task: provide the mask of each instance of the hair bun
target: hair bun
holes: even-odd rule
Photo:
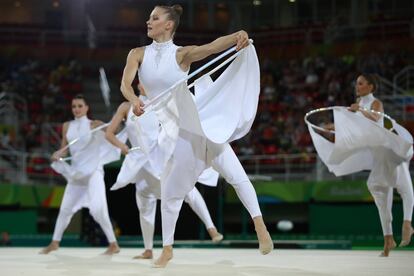
[[[176,4],[170,7],[180,16],[182,15],[183,11],[183,9],[181,5]]]

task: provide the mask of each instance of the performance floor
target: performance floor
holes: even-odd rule
[[[305,275],[392,275],[396,276],[409,275],[414,275],[414,251],[394,251],[390,257],[386,258],[378,257],[378,251],[369,250],[365,251],[353,250],[290,250],[284,249],[276,250],[269,255],[261,256],[256,249],[197,249],[179,248],[174,250],[174,258],[165,269],[156,269],[151,267],[151,261],[141,260],[132,260],[133,256],[141,253],[141,249],[122,249],[120,253],[112,257],[100,255],[105,248],[62,248],[48,255],[41,255],[37,254],[40,248],[0,248],[0,276],[26,275],[35,276],[39,275],[46,276],[56,275],[75,276],[94,275],[105,276],[124,275],[128,276],[137,275],[144,275],[215,276],[232,276]],[[161,249],[156,249],[154,254],[159,255]]]

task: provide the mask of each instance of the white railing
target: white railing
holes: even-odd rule
[[[3,92],[0,93],[0,117],[2,122],[8,121],[8,116],[15,116],[15,119],[9,119],[13,125],[17,122],[14,120],[18,120],[18,122],[27,122],[28,118],[28,112],[27,103],[25,99],[15,93]]]
[[[386,110],[392,117],[396,119],[405,121],[414,119],[414,112],[407,112],[407,105],[414,106],[414,96],[409,93],[406,89],[406,87],[400,87],[397,80],[401,79],[401,76],[405,76],[409,70],[406,66],[405,70],[403,70],[398,74],[394,77],[394,81],[392,82],[385,78],[379,76],[379,85],[378,90],[376,94],[383,102]],[[414,70],[413,71],[413,79],[414,77]],[[413,65],[412,69],[414,69]],[[414,85],[414,78],[413,83]]]
[[[298,154],[288,154],[266,155],[257,155],[239,156],[239,159],[246,171],[252,179],[273,180],[292,181],[297,180],[318,181],[340,179],[331,173],[318,157],[316,153],[300,153]],[[345,176],[339,178],[353,180],[359,179],[366,180],[369,172],[365,171]],[[414,165],[410,165],[410,172],[414,173]]]
[[[0,180],[5,182],[25,184],[35,183],[39,183],[51,185],[61,184],[64,183],[63,178],[55,173],[53,171],[50,166],[50,155],[45,153],[37,152],[30,153],[11,150],[0,150]]]
[[[60,147],[61,139],[61,134],[56,130],[63,124],[57,123],[44,123],[42,124],[41,125],[41,131],[43,139],[42,146],[41,144],[42,148],[45,152],[52,152],[56,150]]]
[[[410,65],[412,66],[407,66],[394,76],[393,81],[394,88],[395,87],[400,87],[406,91],[414,92],[414,66]]]
[[[257,155],[239,156],[241,163],[252,180],[276,180],[288,182],[297,180],[304,181],[318,181],[339,179],[329,172],[324,164],[323,164],[315,153],[300,153],[298,154]],[[50,164],[50,155],[40,152],[30,153],[0,150],[0,180],[14,183],[18,182],[23,184],[30,183],[39,183],[51,185],[64,184],[64,178],[52,171]],[[367,179],[368,172],[363,172],[339,178],[342,179]],[[409,171],[413,172],[412,166]]]
[[[28,108],[26,100],[20,96],[15,93],[1,92],[0,95],[0,124],[7,126],[10,132],[19,133],[20,129],[23,124],[28,122]],[[25,142],[24,137],[17,136],[14,142],[15,143],[21,145],[25,148]]]
[[[27,165],[27,159],[28,153],[12,150],[0,150],[0,178],[4,181],[24,183],[28,183],[27,173],[26,175]]]
[[[300,180],[311,180],[318,181],[335,178],[326,168],[315,153],[300,153],[296,154],[288,154],[266,155],[257,155],[239,156],[239,159],[246,171],[252,179],[275,180],[289,181]],[[353,178],[358,178],[358,175],[350,177]]]
[[[376,91],[376,94],[382,96],[395,96],[404,95],[406,94],[406,90],[400,87],[394,83],[385,78],[381,76],[378,76],[379,84],[378,91]]]

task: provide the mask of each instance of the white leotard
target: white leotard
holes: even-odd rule
[[[179,46],[175,45],[171,40],[166,42],[160,43],[155,42],[145,47],[145,50],[143,60],[138,71],[139,79],[150,99],[156,96],[160,93],[188,75],[188,71],[184,72],[177,63],[176,58],[176,53]]]

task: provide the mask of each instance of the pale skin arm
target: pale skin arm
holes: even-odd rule
[[[187,71],[192,63],[203,59],[209,56],[223,51],[227,49],[232,46],[236,45],[236,50],[238,51],[248,46],[249,44],[249,38],[247,33],[243,30],[224,36],[220,37],[210,43],[199,46],[188,46],[177,49],[177,61],[183,71]]]
[[[359,111],[367,118],[373,121],[377,122],[381,117],[381,115],[368,111],[358,109],[360,108],[359,103],[354,103],[347,109],[350,111],[354,112]],[[378,100],[376,100],[372,103],[371,110],[377,111],[383,113],[384,111],[382,102]]]
[[[116,136],[115,134],[121,123],[127,117],[130,106],[130,102],[124,102],[118,107],[117,111],[113,117],[109,126],[107,127],[105,136],[108,141],[115,146],[121,149],[122,153],[124,155],[128,154],[129,148],[126,144],[122,143]]]
[[[63,125],[62,130],[62,136],[60,149],[56,151],[52,154],[51,160],[53,161],[57,161],[58,159],[67,155],[67,149],[63,150],[62,149],[66,147],[68,143],[66,136],[69,124],[69,122],[65,122]]]
[[[143,48],[135,48],[130,51],[127,58],[126,64],[124,68],[120,89],[123,95],[133,106],[133,111],[135,115],[139,116],[144,113],[143,106],[144,105],[140,99],[136,96],[133,88],[132,83],[137,73],[139,67],[142,61],[144,50]]]

